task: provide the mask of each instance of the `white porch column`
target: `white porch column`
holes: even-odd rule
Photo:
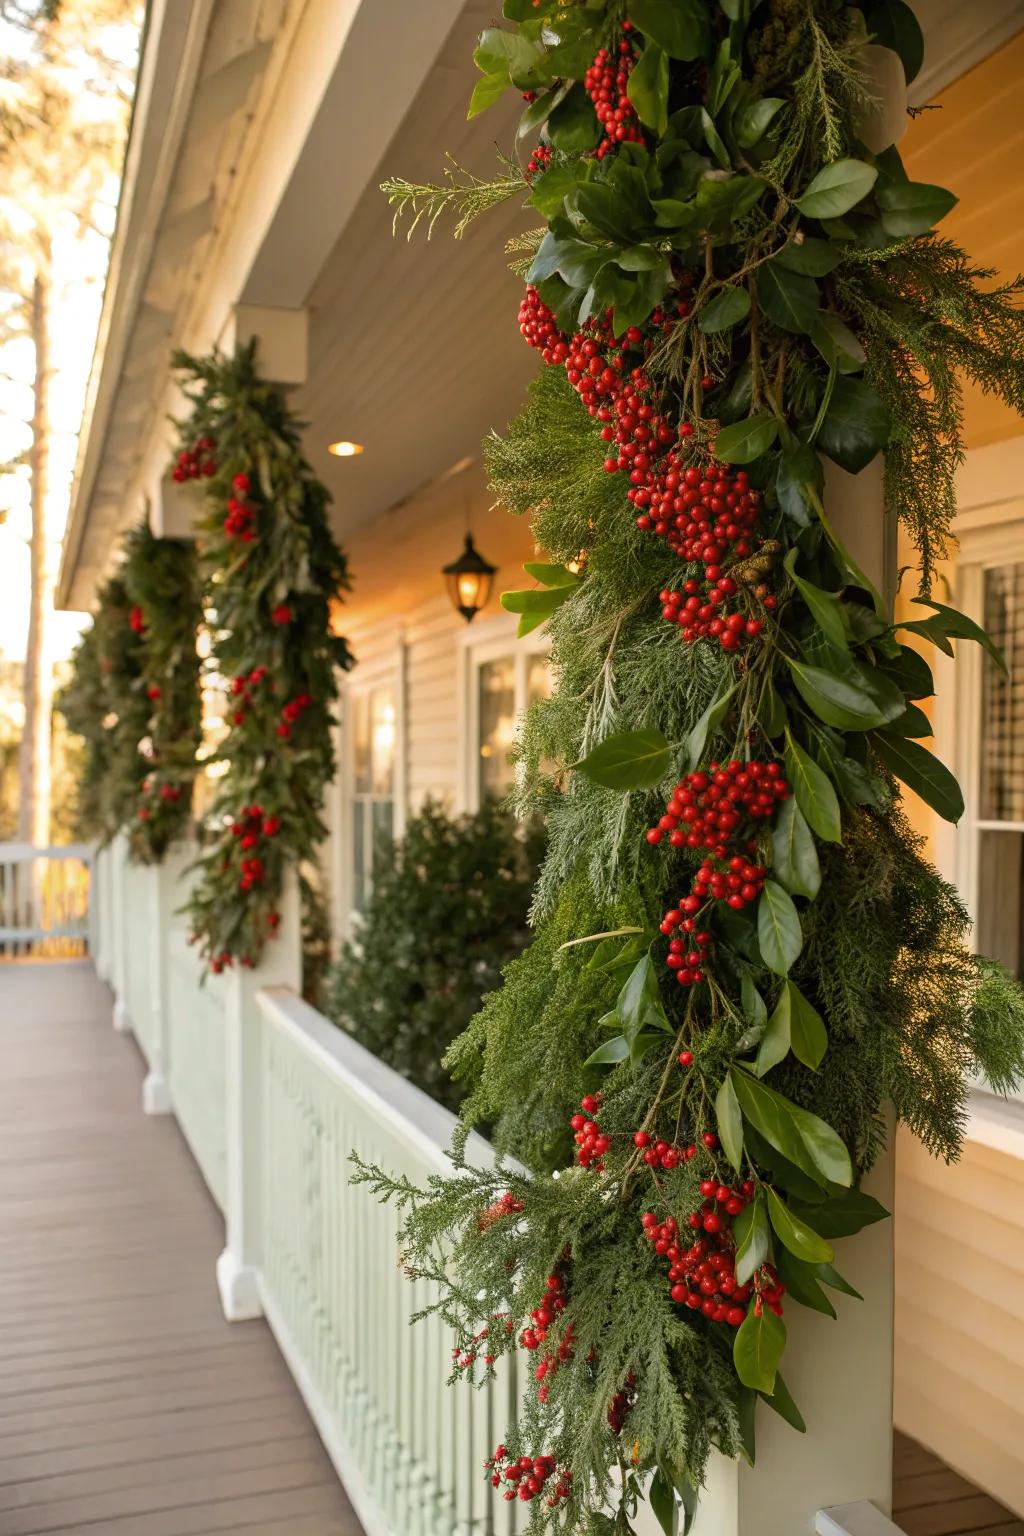
[[[173,914],[186,897],[185,870],[195,854],[194,846],[178,843],[169,849],[162,863],[151,869],[149,953],[150,1030],[151,1042],[148,1072],[143,1084],[143,1110],[148,1115],[171,1113],[172,1107],[169,1084],[170,1058],[169,967],[169,938]]]
[[[226,1245],[217,1262],[217,1278],[223,1310],[229,1321],[239,1321],[262,1315],[258,1278],[261,1259],[264,1061],[264,1017],[256,1002],[256,993],[273,985],[300,993],[302,964],[300,911],[297,878],[288,874],[280,903],[281,922],[276,935],[268,944],[261,964],[250,971],[234,967],[227,977],[225,1027]]]

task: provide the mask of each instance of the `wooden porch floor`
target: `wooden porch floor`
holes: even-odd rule
[[[893,1520],[907,1536],[1024,1536],[1024,1521],[949,1468],[928,1450],[896,1431],[894,1449]]]
[[[111,1030],[109,996],[85,961],[0,966],[0,1536],[214,1536],[362,1536],[359,1525],[264,1322],[228,1325],[220,1313],[213,1268],[223,1240],[223,1226],[172,1118],[147,1119],[141,1112],[142,1063],[132,1044]]]

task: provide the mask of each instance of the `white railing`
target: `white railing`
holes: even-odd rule
[[[38,848],[26,843],[0,842],[0,960],[34,955],[54,957],[84,953],[89,939],[89,893],[92,850],[87,844]]]
[[[226,1241],[216,1272],[224,1311],[231,1320],[266,1315],[368,1536],[513,1536],[524,1524],[525,1508],[493,1496],[481,1465],[510,1425],[520,1390],[512,1368],[490,1389],[449,1388],[452,1340],[436,1317],[408,1326],[429,1298],[428,1282],[403,1274],[395,1213],[349,1182],[351,1151],[422,1182],[445,1167],[454,1118],[300,1000],[300,931],[297,889],[284,892],[281,927],[260,968],[201,981],[180,910],[188,895],[190,850],[179,850],[160,868],[132,869],[121,841],[98,857],[94,901],[97,969],[113,986],[115,1025],[133,1031],[149,1064],[143,1103],[147,1112],[174,1112],[226,1221]],[[812,1428],[801,1437],[765,1410],[759,1414],[757,1470],[719,1458],[713,1462],[693,1536],[900,1536],[878,1509],[888,1507],[891,1485],[891,1259],[887,1229],[881,1225],[844,1244],[839,1268],[871,1301],[842,1303],[839,1325],[801,1309],[785,1375]],[[494,1154],[474,1136],[470,1154],[484,1163]],[[637,1525],[641,1536],[658,1536],[649,1513]]]

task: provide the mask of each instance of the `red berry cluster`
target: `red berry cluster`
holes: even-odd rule
[[[629,78],[637,59],[631,41],[623,36],[616,49],[601,49],[585,73],[583,82],[605,134],[595,152],[599,161],[622,142],[643,142],[643,135],[635,109],[627,94]],[[623,24],[624,33],[632,30],[629,22]]]
[[[467,1349],[456,1347],[452,1352],[453,1363],[457,1371],[468,1371],[475,1365],[479,1351],[479,1346],[489,1338],[489,1326],[485,1325],[474,1337]],[[488,1352],[483,1355],[484,1365],[489,1366],[494,1364],[496,1356]]]
[[[566,1283],[563,1273],[556,1271],[547,1277],[545,1293],[539,1305],[530,1312],[531,1322],[520,1333],[521,1346],[531,1352],[539,1350],[547,1341],[550,1328],[567,1306]],[[570,1323],[554,1350],[547,1349],[535,1368],[534,1377],[538,1384],[539,1402],[546,1403],[549,1393],[549,1382],[560,1366],[572,1358],[574,1351],[574,1327]]]
[[[650,1167],[671,1171],[684,1162],[692,1160],[697,1150],[696,1145],[692,1144],[682,1147],[652,1138],[648,1132],[641,1130],[633,1134],[634,1145],[643,1153],[643,1161]]]
[[[294,618],[294,613],[291,607],[285,602],[274,607],[270,616],[272,624],[277,627],[283,627],[292,623]]]
[[[223,524],[224,530],[229,537],[238,538],[247,543],[253,542],[257,536],[254,526],[257,510],[256,506],[247,499],[251,486],[250,477],[244,473],[234,475],[232,482],[233,494],[228,500],[226,517]]]
[[[567,1470],[559,1471],[554,1456],[544,1455],[533,1458],[526,1456],[512,1458],[504,1445],[498,1445],[493,1456],[483,1463],[491,1476],[492,1486],[497,1489],[506,1484],[504,1497],[508,1502],[517,1498],[528,1503],[548,1490],[547,1505],[553,1507],[570,1496],[572,1473]]]
[[[268,667],[260,665],[247,674],[240,674],[231,680],[231,693],[239,702],[232,716],[233,725],[239,726],[243,724],[246,717],[246,706],[252,706],[255,699],[255,690],[263,684],[268,676]]]
[[[586,1095],[581,1102],[582,1113],[574,1114],[570,1121],[578,1151],[577,1161],[581,1167],[592,1167],[597,1171],[603,1171],[603,1157],[611,1145],[611,1138],[602,1132],[595,1118],[601,1106],[603,1096],[599,1093],[594,1095]]]
[[[137,635],[142,635],[146,628],[144,612],[141,606],[136,605],[131,608],[129,615],[129,625],[132,631]]]
[[[671,1216],[660,1222],[654,1213],[645,1213],[641,1219],[645,1235],[657,1254],[666,1258],[672,1301],[700,1312],[710,1320],[738,1328],[746,1316],[745,1306],[753,1292],[777,1307],[783,1291],[770,1267],[765,1265],[755,1279],[738,1285],[735,1274],[735,1249],[731,1220],[742,1212],[754,1194],[754,1185],[747,1180],[739,1191],[712,1179],[701,1183],[702,1205],[687,1218],[690,1229],[701,1234],[684,1248],[676,1219]]]
[[[790,790],[779,762],[733,760],[723,764],[711,762],[707,769],[691,773],[678,783],[657,825],[646,833],[648,843],[658,844],[667,832],[672,847],[705,850],[721,860],[728,855],[730,840],[734,845],[760,823],[770,819],[778,802],[788,798]],[[695,906],[685,910],[697,911]]]
[[[478,1230],[484,1231],[501,1219],[509,1215],[521,1213],[524,1208],[523,1202],[516,1197],[511,1192],[505,1191],[500,1198],[479,1215],[477,1222]]]
[[[298,722],[305,711],[313,702],[312,696],[307,693],[302,693],[284,704],[281,712],[282,718],[276,729],[277,736],[284,741],[290,738],[292,726]]]
[[[273,837],[280,831],[280,819],[275,815],[266,815],[259,804],[242,808],[238,819],[231,824],[232,835],[238,838],[241,849],[247,852],[257,847],[262,837]]]
[[[527,163],[526,170],[526,176],[528,180],[547,169],[550,164],[552,156],[552,150],[550,146],[545,144],[538,144],[534,149]]]
[[[208,437],[202,437],[190,448],[183,449],[179,452],[176,464],[172,472],[172,479],[178,483],[202,477],[211,477],[217,472],[217,465],[212,455],[216,446],[214,440]]]

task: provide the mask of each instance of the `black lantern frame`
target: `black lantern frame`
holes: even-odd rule
[[[487,605],[497,569],[481,556],[475,547],[472,535],[467,532],[463,551],[459,558],[442,568],[449,596],[454,608],[469,623]]]

